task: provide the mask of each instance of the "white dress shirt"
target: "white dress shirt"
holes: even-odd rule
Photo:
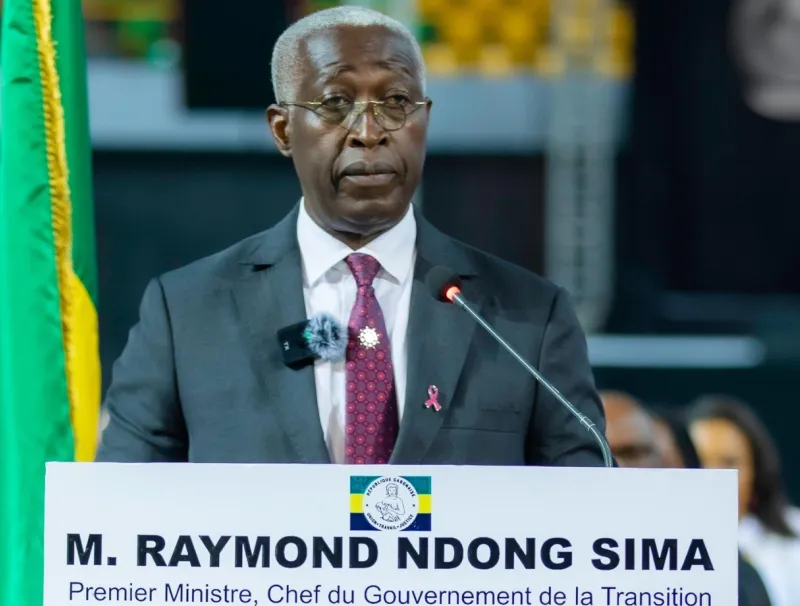
[[[404,406],[407,371],[407,355],[406,340],[415,258],[416,222],[411,208],[397,225],[358,251],[354,251],[319,227],[308,214],[303,200],[300,205],[297,227],[297,236],[303,264],[304,295],[307,317],[326,311],[337,319],[343,326],[347,326],[356,299],[357,289],[355,280],[345,261],[348,255],[355,252],[367,254],[378,260],[382,268],[373,282],[374,289],[383,314],[390,341],[398,409],[401,419]],[[346,392],[346,371],[344,362],[333,363],[317,361],[314,368],[317,399],[321,424],[332,462],[344,463],[344,439]]]

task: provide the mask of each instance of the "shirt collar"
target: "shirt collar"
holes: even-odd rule
[[[297,236],[303,262],[305,282],[309,285],[313,285],[329,270],[341,262],[350,254],[354,252],[371,255],[380,263],[383,271],[397,282],[403,282],[409,274],[414,263],[416,235],[416,223],[413,210],[411,206],[399,223],[361,249],[354,251],[346,245],[332,236],[315,223],[306,210],[304,199],[301,199],[297,224]]]

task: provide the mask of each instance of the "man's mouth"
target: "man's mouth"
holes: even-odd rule
[[[366,163],[368,162],[359,161],[350,164],[343,169],[340,174],[340,180],[345,181],[362,186],[378,186],[388,184],[395,179],[397,173],[393,166],[384,162]]]

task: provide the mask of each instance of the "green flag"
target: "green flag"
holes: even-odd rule
[[[79,0],[4,0],[2,11],[0,157],[0,606],[38,606],[42,605],[43,559],[44,474],[46,461],[92,460],[95,451],[100,398],[100,376],[96,303],[96,275],[83,18]]]

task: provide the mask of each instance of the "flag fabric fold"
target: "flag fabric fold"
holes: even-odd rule
[[[44,471],[46,461],[91,461],[95,452],[100,399],[100,375],[96,302],[96,273],[84,30],[80,2],[75,0],[4,0],[0,49],[0,570],[0,606],[35,606],[42,605],[44,500]]]

